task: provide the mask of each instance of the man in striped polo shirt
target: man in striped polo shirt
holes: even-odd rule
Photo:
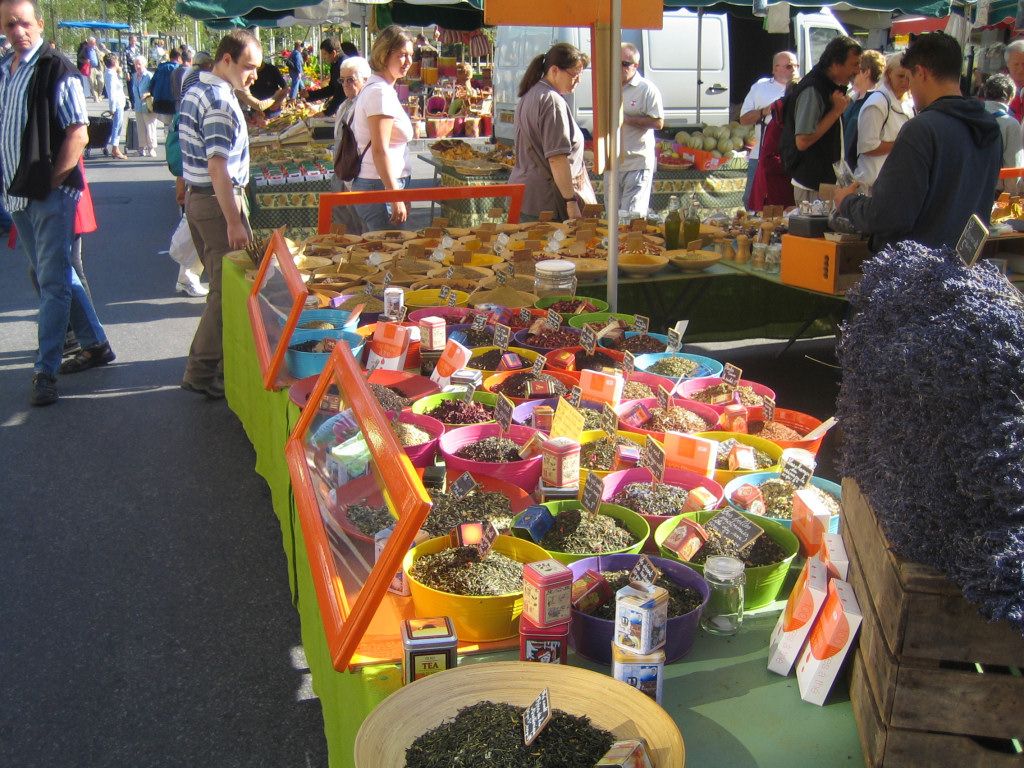
[[[36,275],[39,289],[38,350],[33,374],[31,404],[47,405],[57,401],[56,373],[74,373],[111,362],[115,358],[89,297],[71,264],[74,219],[83,184],[80,160],[88,140],[86,104],[79,73],[68,60],[43,43],[43,18],[36,0],[0,0],[0,24],[14,48],[0,63],[0,189],[18,232],[18,241]],[[69,320],[82,349],[75,357],[60,363]]]
[[[179,136],[186,193],[186,216],[194,242],[209,280],[207,302],[193,341],[181,386],[185,390],[218,400],[224,396],[222,342],[221,293],[222,259],[229,251],[245,248],[250,239],[245,188],[248,181],[249,145],[246,123],[234,91],[250,87],[263,60],[259,41],[250,32],[238,30],[226,34],[218,46],[212,71],[200,73],[199,81],[183,95],[179,120]]]

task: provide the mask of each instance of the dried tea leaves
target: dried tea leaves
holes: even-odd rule
[[[555,524],[540,543],[545,550],[574,554],[602,553],[631,547],[636,542],[632,534],[616,519],[607,515],[597,514],[581,509],[567,509],[560,512],[555,518]]]
[[[424,585],[446,593],[467,596],[496,596],[514,594],[522,591],[522,564],[494,550],[482,558],[477,547],[452,547],[437,553],[418,558],[410,570],[410,575]]]

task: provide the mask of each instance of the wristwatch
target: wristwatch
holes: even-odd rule
[[[567,197],[563,197],[563,201],[567,203],[572,202],[576,202],[576,197],[574,194],[573,196]]]

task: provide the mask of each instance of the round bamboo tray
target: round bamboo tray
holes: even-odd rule
[[[403,688],[383,701],[364,721],[356,737],[354,753],[356,768],[404,768],[406,749],[422,734],[456,715],[459,709],[484,701],[528,706],[546,686],[549,690],[551,706],[573,715],[589,717],[595,726],[611,731],[617,739],[645,738],[655,768],[682,768],[685,763],[685,747],[677,725],[659,705],[635,689],[606,675],[575,667],[521,662],[496,662],[472,664],[429,676]]]

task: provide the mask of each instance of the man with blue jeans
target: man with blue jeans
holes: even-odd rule
[[[86,103],[79,74],[68,60],[42,42],[43,19],[36,0],[0,0],[0,24],[13,45],[13,52],[0,61],[0,165],[4,202],[19,232],[19,242],[37,276],[40,292],[37,358],[33,372],[31,404],[46,405],[57,401],[56,373],[74,373],[111,362],[115,358],[85,288],[71,266],[71,254],[75,213],[84,183],[78,162],[88,141]],[[62,364],[61,360],[68,320],[83,350]]]
[[[301,49],[302,45],[300,41],[296,41],[293,46],[293,49],[286,60],[287,67],[291,81],[289,98],[293,101],[297,100],[299,96],[299,92],[302,86],[302,78],[304,63]]]

